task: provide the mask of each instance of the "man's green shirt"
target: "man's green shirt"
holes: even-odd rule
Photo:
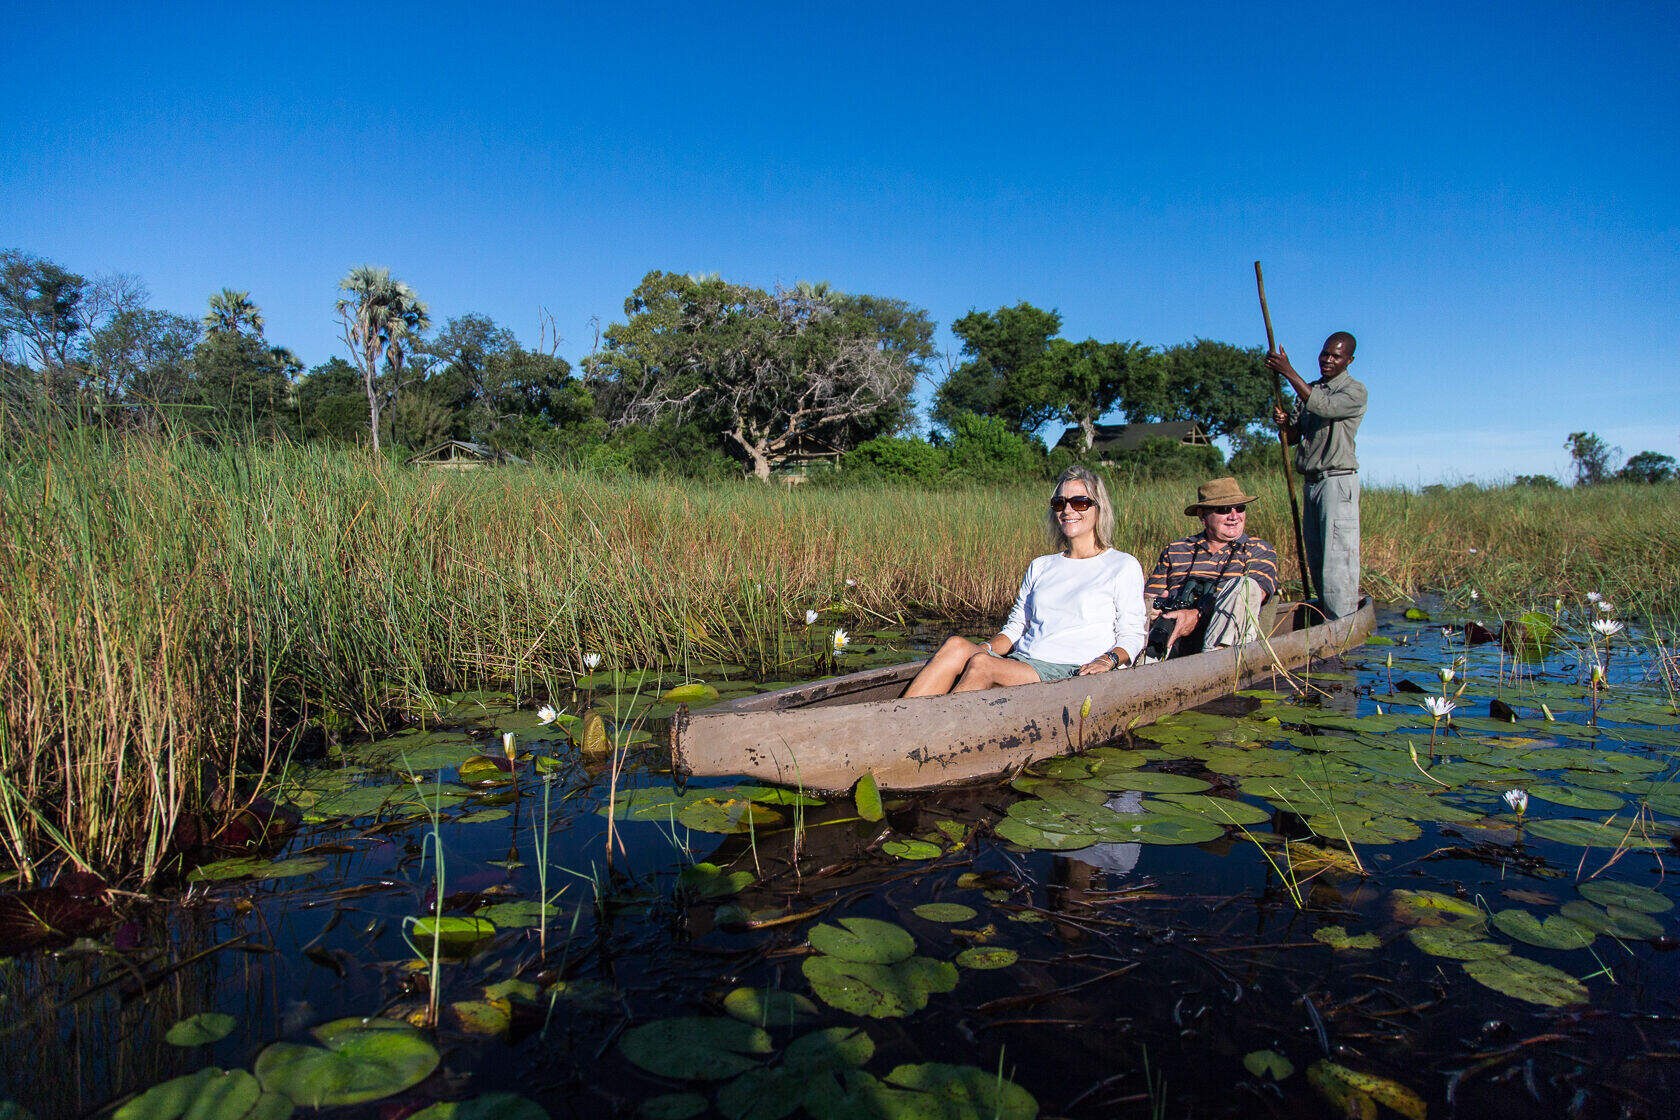
[[[1313,383],[1306,398],[1297,402],[1291,414],[1291,425],[1300,435],[1296,456],[1296,467],[1304,474],[1315,474],[1329,471],[1352,471],[1358,468],[1355,450],[1355,437],[1367,405],[1367,389],[1362,383],[1343,373],[1330,381],[1320,380]]]

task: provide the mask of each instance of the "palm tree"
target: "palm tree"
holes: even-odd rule
[[[249,292],[225,288],[209,297],[209,310],[202,319],[207,331],[223,331],[237,334],[243,326],[249,326],[253,334],[260,335],[265,327],[265,319],[260,309],[249,297]]]
[[[409,285],[393,278],[387,268],[369,266],[354,267],[340,282],[339,287],[344,294],[335,304],[343,326],[341,335],[362,373],[369,404],[373,450],[379,451],[379,423],[381,410],[400,390],[409,339],[430,328],[428,309]],[[381,361],[390,376],[383,388],[378,385]]]

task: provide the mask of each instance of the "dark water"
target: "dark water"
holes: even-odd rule
[[[1353,845],[1367,874],[1322,874],[1303,884],[1300,908],[1275,868],[1240,830],[1194,845],[1106,844],[1077,856],[1011,847],[990,834],[1019,794],[1002,786],[902,799],[879,824],[858,820],[850,801],[807,810],[796,865],[790,828],[756,828],[749,840],[630,820],[617,824],[622,847],[606,867],[607,770],[558,743],[548,808],[550,894],[564,886],[543,953],[535,929],[504,930],[467,960],[443,966],[443,1002],[483,1000],[486,984],[519,976],[541,991],[514,1004],[506,1031],[484,1038],[445,1012],[439,1072],[406,1093],[334,1114],[399,1117],[433,1101],[515,1090],[557,1116],[633,1115],[646,1098],[696,1087],[651,1076],[624,1059],[618,1044],[630,1027],[667,1016],[721,1014],[722,997],[743,985],[813,994],[801,970],[811,925],[856,916],[886,919],[911,931],[919,954],[947,961],[975,943],[1016,950],[1016,963],[994,971],[960,969],[956,987],[905,1018],[864,1019],[821,1004],[809,1027],[863,1026],[876,1046],[868,1067],[878,1078],[902,1063],[943,1062],[1002,1072],[1032,1094],[1043,1116],[1334,1115],[1304,1074],[1320,1058],[1396,1081],[1417,1093],[1435,1116],[1674,1116],[1680,1083],[1680,918],[1657,912],[1658,938],[1598,937],[1588,950],[1515,945],[1515,952],[1584,979],[1589,1000],[1559,1009],[1522,1001],[1474,982],[1458,961],[1421,952],[1390,908],[1394,889],[1437,891],[1494,910],[1523,905],[1547,914],[1576,897],[1577,879],[1625,880],[1676,899],[1672,845],[1639,852],[1576,846],[1508,830],[1422,821],[1416,841]],[[397,820],[302,827],[278,855],[324,857],[323,869],[293,878],[208,882],[160,905],[135,904],[102,940],[0,962],[0,1092],[45,1118],[92,1115],[135,1091],[207,1065],[249,1069],[263,1047],[340,1016],[402,1016],[424,1005],[425,972],[413,969],[402,919],[432,912],[435,878],[424,815],[397,813]],[[543,781],[529,773],[519,789],[447,802],[441,827],[445,914],[538,895],[533,824],[543,821]],[[1476,684],[1492,686],[1501,653],[1387,612],[1378,632],[1406,642],[1319,667],[1320,707],[1364,717],[1403,679],[1440,691],[1426,666],[1463,657]],[[737,897],[699,901],[678,890],[677,875],[693,859],[751,871],[755,882]],[[1675,720],[1641,723],[1647,742],[1592,743],[1662,762],[1641,780],[1663,782],[1673,774]],[[940,821],[966,825],[967,839],[936,860],[903,860],[881,851],[883,838],[937,835]],[[162,1041],[171,1023],[204,1010],[234,1015],[233,1032],[211,1045],[180,1049]],[[1662,702],[1648,662],[1613,656],[1606,698]],[[1566,690],[1582,679],[1581,657],[1562,647],[1525,672]],[[634,750],[619,788],[667,785],[656,746]],[[1278,1084],[1248,1073],[1243,1056],[1263,1049],[1286,1056],[1296,1072]],[[717,923],[720,904],[758,915],[815,914],[758,930]],[[1313,936],[1329,925],[1378,936],[1377,949],[1335,950]],[[978,911],[968,922],[929,922],[913,910],[930,901],[959,902]],[[1249,832],[1304,834],[1299,819],[1279,812]],[[1235,783],[1182,757],[1149,767]],[[1204,710],[1235,717],[1259,708],[1260,700],[1229,698]],[[1535,801],[1528,816],[1606,817]],[[458,820],[484,807],[509,810],[500,820]],[[1458,714],[1486,715],[1487,699],[1468,696]],[[497,734],[476,726],[485,754],[497,754]],[[1530,729],[1525,742],[1580,746]],[[1581,723],[1591,711],[1558,711],[1558,720]],[[804,1029],[772,1031],[779,1046]]]

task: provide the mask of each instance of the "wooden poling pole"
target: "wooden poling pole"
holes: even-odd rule
[[[1289,447],[1281,424],[1279,432],[1280,455],[1289,498],[1299,569],[1301,573],[1304,597],[1309,600],[1314,598],[1311,573],[1304,544],[1304,536],[1299,505],[1296,494],[1289,454]],[[1265,292],[1261,262],[1257,260],[1254,265],[1258,293],[1267,336],[1268,353],[1276,352],[1275,338]],[[1274,407],[1281,408],[1281,377],[1273,370],[1272,381],[1272,401]]]

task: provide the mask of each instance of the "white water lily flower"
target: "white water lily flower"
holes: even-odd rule
[[[504,754],[510,760],[514,758],[517,752],[517,735],[513,732],[504,732],[502,739],[502,746]]]
[[[1479,591],[1475,589],[1470,589],[1470,597],[1473,602],[1479,600]]]
[[[601,655],[597,653],[588,653],[583,656],[582,661],[587,671],[593,672],[599,665],[601,661]]]
[[[1603,636],[1608,638],[1624,629],[1624,624],[1618,621],[1607,618],[1593,620],[1591,627]]]
[[[1598,610],[1602,613],[1607,613],[1613,610],[1613,604],[1607,600],[1602,600],[1597,605]]]
[[[1443,666],[1436,671],[1443,684],[1451,682],[1454,678],[1455,672],[1453,668]]]
[[[845,630],[837,628],[833,633],[832,639],[834,652],[838,652],[844,648],[849,644],[850,638]]]
[[[550,705],[543,705],[536,713],[540,724],[545,725],[552,723],[560,713]]]
[[[1435,718],[1439,719],[1447,717],[1457,706],[1454,702],[1444,697],[1429,696],[1422,701],[1422,707]]]
[[[808,626],[813,624],[818,620],[819,612],[813,609],[807,609],[805,613],[805,621]]]
[[[1596,663],[1592,666],[1591,673],[1592,681],[1596,684],[1601,684],[1605,682],[1606,678],[1605,666],[1601,663]]]
[[[1506,790],[1502,795],[1503,799],[1508,806],[1520,815],[1525,814],[1528,803],[1528,795],[1525,790],[1517,789]]]
[[[1600,593],[1596,591],[1590,591],[1586,593],[1586,597],[1589,602],[1597,603],[1601,601],[1602,597]]]
[[[856,580],[849,578],[845,580],[845,586],[852,587],[856,585]]]

